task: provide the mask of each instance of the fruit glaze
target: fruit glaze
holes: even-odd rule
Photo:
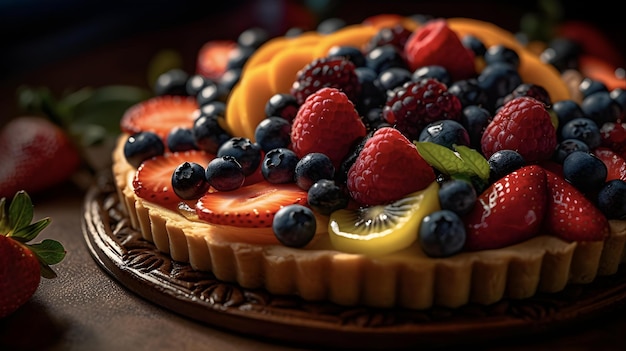
[[[326,32],[308,31],[270,38],[260,29],[244,31],[237,41],[210,41],[199,50],[197,71],[190,75],[176,68],[160,75],[153,97],[129,109],[121,119],[121,135],[112,156],[116,188],[134,227],[161,251],[199,271],[211,271],[220,280],[237,283],[246,288],[262,288],[274,294],[294,294],[311,301],[323,300],[345,305],[423,309],[435,306],[456,307],[472,302],[489,305],[504,298],[523,299],[540,292],[558,292],[568,284],[592,283],[597,276],[615,274],[621,264],[626,240],[626,133],[623,122],[626,100],[623,87],[582,74],[583,70],[558,65],[565,60],[577,58],[575,50],[544,45],[540,51],[518,41],[515,35],[491,23],[465,18],[417,18],[383,14]]]

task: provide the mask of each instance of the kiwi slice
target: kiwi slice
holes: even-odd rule
[[[420,224],[425,216],[440,209],[438,196],[439,184],[434,182],[426,188],[410,194],[390,204],[352,209],[343,209],[333,212],[329,219],[328,230],[332,246],[339,251],[350,253],[364,254],[374,256],[383,255],[406,248],[416,241]]]

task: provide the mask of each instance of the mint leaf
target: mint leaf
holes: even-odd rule
[[[462,145],[456,145],[455,149],[463,160],[466,166],[471,172],[471,173],[476,175],[482,179],[488,179],[490,170],[489,165],[486,159],[477,151],[466,146]]]
[[[452,150],[444,146],[431,142],[415,142],[417,150],[427,163],[441,172],[449,175],[459,173],[463,173],[465,168],[463,160]]]

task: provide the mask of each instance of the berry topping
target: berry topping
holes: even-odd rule
[[[533,98],[527,97],[518,97],[505,104],[494,117],[485,130],[481,141],[483,154],[488,158],[496,151],[506,149],[514,150],[521,154],[528,164],[551,158],[557,144],[555,129],[552,124],[550,115],[543,103]]]
[[[210,161],[207,166],[205,174],[206,181],[216,190],[221,191],[231,191],[239,188],[244,184],[245,178],[244,172],[242,166],[233,156],[226,155],[224,156],[219,156]]]
[[[217,152],[217,157],[231,156],[240,164],[245,177],[254,173],[259,167],[263,156],[263,152],[260,146],[249,139],[244,137],[234,137],[231,138],[220,146]]]
[[[214,40],[206,42],[199,50],[196,65],[196,72],[201,75],[213,80],[218,81],[222,76],[226,70],[229,58],[231,52],[237,48],[237,42],[230,40]]]
[[[419,242],[424,253],[431,257],[448,257],[461,251],[465,245],[466,237],[466,230],[463,222],[460,216],[455,212],[443,209],[438,211],[433,212],[423,218],[419,228]]]
[[[546,173],[541,167],[534,165],[529,165],[512,172],[495,182],[479,195],[478,201],[473,209],[464,219],[466,226],[467,235],[465,247],[468,250],[496,249],[522,242],[536,235],[544,218],[547,202],[546,179]]]
[[[607,168],[607,174],[606,181],[616,179],[620,179],[626,181],[626,161],[621,155],[610,149],[605,147],[599,147],[593,150],[594,155],[598,157],[604,163]]]
[[[185,161],[176,168],[173,173],[171,179],[172,187],[177,196],[184,200],[192,200],[197,199],[204,195],[209,190],[210,186],[205,177],[205,170],[202,165],[192,162]]]
[[[310,96],[302,106],[293,122],[291,133],[292,148],[300,158],[312,152],[317,152],[326,154],[337,168],[349,152],[354,142],[366,135],[366,129],[355,109],[353,104],[344,93],[335,88],[326,87],[319,90]]]
[[[145,131],[129,136],[124,145],[123,153],[126,159],[129,164],[136,168],[138,168],[142,162],[153,157],[161,155],[165,152],[165,147],[161,138],[155,133],[149,131]]]
[[[295,97],[299,105],[303,104],[309,95],[324,87],[333,87],[345,93],[352,102],[357,101],[361,88],[358,77],[355,72],[356,67],[354,63],[344,57],[323,57],[315,60],[308,64],[297,73],[297,77],[292,86],[290,93]]]
[[[275,184],[262,181],[250,185],[244,186],[232,191],[223,192],[219,191],[208,193],[198,200],[196,204],[196,212],[200,219],[210,223],[243,227],[271,227],[275,214],[284,206],[295,204],[307,205],[307,191],[303,190],[293,183],[287,184]]]
[[[320,179],[311,186],[308,190],[308,203],[311,208],[324,215],[328,215],[337,210],[347,207],[349,202],[349,196],[343,187],[342,187],[333,180],[327,179]]]
[[[348,171],[347,185],[350,195],[358,202],[364,205],[375,205],[386,204],[397,200],[413,192],[423,189],[435,180],[434,170],[420,155],[412,143],[396,129],[389,127],[383,127],[375,132],[366,142],[354,163]]]
[[[446,86],[437,80],[432,78],[428,78],[415,82],[407,82],[403,86],[392,91],[383,108],[383,115],[386,121],[393,125],[411,140],[417,140],[423,128],[432,122],[447,119],[459,121],[460,120],[462,108],[460,100],[454,95],[448,92]]]
[[[170,131],[175,127],[180,127],[191,128],[194,122],[195,117],[194,113],[198,107],[195,98],[168,95],[158,96],[139,103],[129,108],[122,117],[120,123],[120,127],[122,132],[132,135],[144,131],[150,131],[156,133],[167,145],[167,137]]]
[[[273,219],[272,227],[277,239],[284,245],[290,247],[304,247],[312,240],[316,232],[316,217],[311,209],[303,205],[297,204],[285,206],[278,210]]]
[[[445,19],[436,19],[430,21],[417,29],[408,39],[406,43],[404,53],[409,64],[409,68],[413,71],[421,67],[431,65],[440,65],[446,68],[453,80],[460,80],[472,77],[476,74],[473,52],[464,46],[455,32],[451,30]]]
[[[271,183],[291,183],[295,181],[295,169],[299,159],[293,151],[287,148],[276,148],[267,152],[264,157],[261,167],[261,171],[264,179]]]
[[[316,182],[323,179],[333,179],[335,174],[335,168],[330,158],[326,155],[322,153],[309,153],[300,159],[295,166],[294,175],[295,181],[298,186],[305,190],[307,190]]]

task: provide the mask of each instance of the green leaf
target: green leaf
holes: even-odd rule
[[[414,142],[419,153],[427,163],[441,172],[449,175],[463,172],[465,168],[463,160],[452,150],[444,146],[431,142]]]
[[[482,179],[488,179],[490,170],[488,162],[481,153],[475,150],[463,145],[455,145],[455,149],[459,154],[463,160],[466,166],[472,173],[476,175]]]
[[[8,216],[6,212],[6,199],[7,198],[3,197],[0,200],[0,235],[4,235],[8,234],[11,229],[10,224],[8,220]]]
[[[12,238],[21,242],[26,243],[32,240],[37,237],[40,232],[48,226],[51,221],[51,218],[45,218],[40,220],[35,223],[30,224],[26,226],[15,229],[11,236]]]
[[[10,230],[15,231],[19,230],[21,228],[28,226],[31,222],[33,218],[33,207],[32,202],[29,196],[25,191],[22,190],[17,192],[10,204],[9,209],[8,217],[9,225]]]
[[[44,239],[41,243],[35,244],[30,245],[29,247],[42,263],[46,265],[52,265],[56,264],[60,262],[65,258],[66,252],[62,244],[56,240],[48,239]]]

